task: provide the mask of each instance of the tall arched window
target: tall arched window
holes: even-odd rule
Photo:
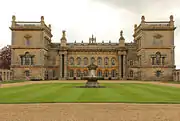
[[[74,70],[70,70],[70,77],[74,77]]]
[[[100,78],[102,76],[102,72],[103,71],[99,70],[98,69],[97,74]]]
[[[81,58],[79,56],[77,59],[77,65],[81,65]]]
[[[105,57],[104,62],[105,65],[108,65],[109,61],[108,57]]]
[[[116,77],[116,70],[114,68],[111,73],[112,77]]]
[[[86,56],[84,59],[84,65],[88,65],[88,58]]]
[[[115,65],[115,58],[112,58],[111,60],[111,64],[114,65]]]
[[[104,76],[107,77],[109,76],[109,73],[107,69],[104,73]]]
[[[74,58],[72,56],[70,59],[70,65],[74,65]]]
[[[98,65],[102,65],[102,58],[100,57],[98,57],[97,61],[98,59]]]
[[[81,75],[81,71],[79,70],[77,70],[77,77],[80,77]]]

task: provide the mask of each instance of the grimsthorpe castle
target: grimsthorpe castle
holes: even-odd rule
[[[47,79],[57,79],[61,80],[66,79],[81,79],[81,77],[87,75],[88,71],[86,67],[91,63],[97,64],[98,68],[96,72],[97,76],[102,76],[106,79],[131,80],[173,80],[173,72],[175,68],[174,43],[174,31],[176,28],[174,24],[173,16],[171,15],[167,21],[146,21],[144,16],[141,17],[141,21],[139,25],[134,24],[134,32],[133,36],[134,38],[133,42],[129,43],[124,42],[126,40],[123,36],[123,31],[120,31],[119,38],[116,43],[111,43],[111,41],[107,43],[102,42],[97,44],[96,37],[92,36],[87,40],[83,41],[79,43],[69,43],[66,35],[66,31],[62,31],[62,36],[59,41],[61,43],[53,43],[52,40],[51,25],[46,25],[42,15],[40,21],[16,21],[16,17],[12,15],[12,24],[10,28],[12,32],[11,57],[11,69],[13,72],[13,78],[16,79],[34,78]]]

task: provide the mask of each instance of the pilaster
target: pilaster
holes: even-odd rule
[[[59,69],[60,69],[59,72],[59,80],[63,79],[62,78],[62,54],[60,54],[59,57],[59,62],[60,60],[59,65],[60,66]]]

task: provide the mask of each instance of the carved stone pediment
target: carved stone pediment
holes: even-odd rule
[[[27,34],[23,37],[27,39],[28,39],[32,37],[31,35]]]
[[[159,34],[155,34],[154,37],[154,38],[159,39],[163,37],[163,36]]]

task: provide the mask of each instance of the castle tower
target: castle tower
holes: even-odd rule
[[[41,20],[39,22],[29,21],[16,21],[16,17],[12,15],[12,24],[10,28],[12,32],[12,36],[11,47],[12,51],[11,58],[11,69],[13,70],[14,74],[14,79],[38,78],[43,79],[45,78],[44,72],[46,69],[46,64],[48,48],[48,45],[51,41],[52,34],[51,33],[51,28],[45,25],[44,18],[45,17],[41,16]]]
[[[153,21],[145,21],[145,17],[143,15],[141,18],[141,22],[139,26],[135,25],[134,30],[134,40],[137,45],[137,54],[139,63],[138,66],[140,67],[139,70],[138,74],[139,79],[148,80],[172,80],[172,72],[175,68],[174,57],[174,30],[177,28],[174,25],[173,16],[171,15],[169,21],[157,21],[159,22]]]

